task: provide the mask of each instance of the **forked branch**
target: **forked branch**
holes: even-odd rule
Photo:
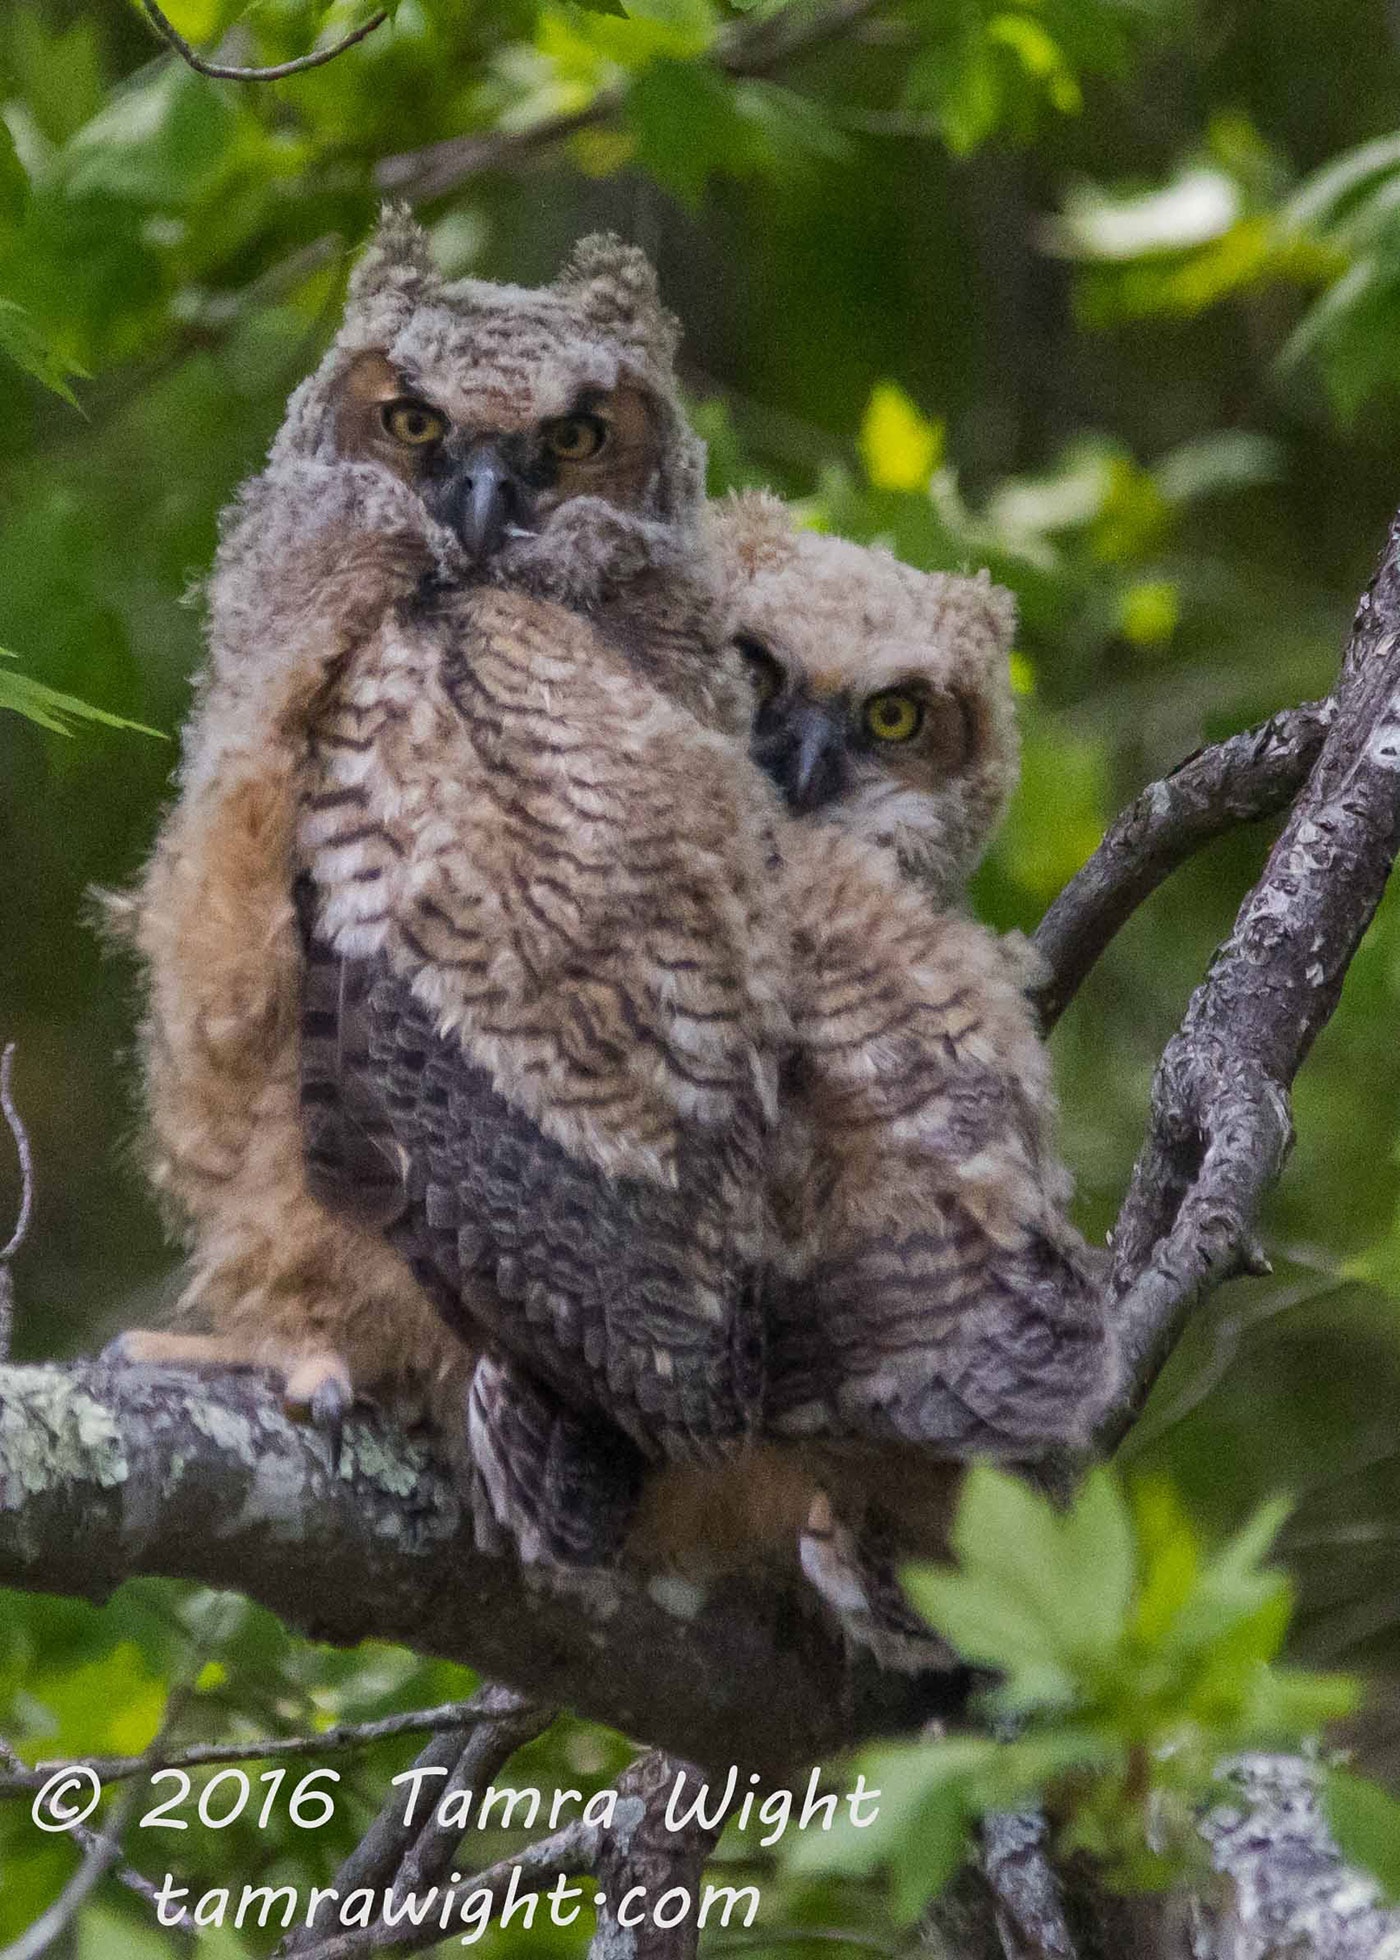
[[[1255,886],[1162,1058],[1154,1084],[1149,1130],[1115,1231],[1112,1288],[1123,1356],[1122,1384],[1099,1424],[1099,1448],[1110,1450],[1126,1431],[1169,1354],[1193,1305],[1208,1289],[1240,1272],[1264,1269],[1255,1233],[1262,1201],[1281,1171],[1292,1141],[1290,1090],[1298,1069],[1336,1006],[1347,969],[1381,899],[1400,839],[1400,524],[1397,517],[1375,576],[1357,611],[1330,724],[1316,761]]]
[[[1241,825],[1277,816],[1287,809],[1306,783],[1335,715],[1335,702],[1330,698],[1279,712],[1259,726],[1196,753],[1146,789],[1116,819],[1089,860],[1052,903],[1033,935],[1049,971],[1037,995],[1043,1032],[1049,1033],[1100,956],[1137,907],[1191,856]]]

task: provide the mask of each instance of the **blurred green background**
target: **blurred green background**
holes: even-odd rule
[[[1029,929],[1126,799],[1194,747],[1326,689],[1400,486],[1400,13],[1368,0],[890,0],[756,76],[733,72],[766,35],[805,34],[811,1],[625,0],[602,12],[561,0],[401,0],[391,23],[324,69],[266,86],[210,81],[188,71],[122,1],[29,0],[0,12],[0,645],[18,657],[0,673],[0,1036],[18,1042],[16,1085],[38,1158],[38,1216],[16,1268],[19,1357],[70,1356],[151,1315],[172,1288],[172,1259],[129,1156],[131,993],[89,926],[89,889],[131,880],[151,839],[175,745],[87,724],[65,739],[2,709],[20,674],[173,734],[184,714],[200,623],[186,598],[211,559],[219,508],[262,457],[290,388],[314,362],[336,319],[348,258],[371,224],[386,160],[465,132],[520,132],[561,111],[607,108],[567,141],[522,145],[420,203],[445,269],[530,282],[549,276],[580,232],[610,225],[646,246],[685,325],[684,380],[712,452],[712,489],[766,481],[823,523],[935,567],[991,566],[1022,600],[1015,668],[1026,730],[1023,788],[976,892],[986,918]],[[1389,902],[1354,966],[1340,1010],[1297,1086],[1298,1145],[1267,1222],[1277,1277],[1227,1289],[1200,1319],[1130,1446],[1137,1462],[1168,1466],[1205,1526],[1221,1531],[1279,1488],[1299,1500],[1287,1540],[1301,1592],[1294,1650],[1312,1664],[1364,1666],[1379,1683],[1365,1735],[1383,1768],[1389,1679],[1400,1679],[1399,901]],[[465,1677],[385,1648],[345,1657],[289,1640],[261,1613],[175,1587],[130,1586],[108,1610],[0,1597],[0,1726],[31,1756],[140,1746],[156,1728],[171,1671],[195,1670],[183,1735],[286,1729],[445,1698]],[[1110,1224],[1141,1131],[1152,1065],[1261,859],[1265,837],[1238,834],[1179,876],[1121,936],[1054,1038],[1067,1141],[1087,1230]],[[281,60],[358,23],[366,7],[186,0],[174,17],[189,39],[236,62]],[[328,1833],[191,1833],[184,1870],[328,1872],[349,1841],[350,1821]],[[0,1807],[0,1938],[27,1921],[73,1860]],[[139,1907],[103,1897],[77,1935],[82,1955],[159,1952]],[[537,1746],[544,1777],[614,1774],[618,1742],[578,1724]],[[764,1921],[877,1924],[875,1904],[776,1889]],[[369,1755],[355,1776],[371,1795],[409,1750]],[[18,1198],[9,1152],[0,1152],[0,1239]]]

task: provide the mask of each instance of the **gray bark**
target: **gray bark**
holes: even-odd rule
[[[333,1471],[324,1439],[287,1421],[269,1389],[247,1374],[205,1380],[170,1371],[88,1364],[0,1368],[0,1584],[105,1600],[125,1578],[146,1573],[239,1589],[307,1636],[347,1645],[372,1635],[470,1665],[548,1706],[558,1702],[711,1767],[735,1763],[773,1775],[794,1764],[821,1763],[860,1738],[910,1727],[930,1712],[925,1686],[847,1657],[840,1642],[798,1598],[725,1585],[705,1594],[674,1582],[644,1587],[610,1575],[583,1592],[527,1583],[512,1562],[480,1553],[452,1483],[420,1444],[358,1417],[346,1425],[340,1462]]]

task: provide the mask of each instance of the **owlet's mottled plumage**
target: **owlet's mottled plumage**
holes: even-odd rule
[[[711,1565],[724,1563],[736,1538],[801,1541],[804,1567],[851,1624],[886,1633],[898,1601],[873,1601],[884,1553],[940,1550],[960,1462],[979,1454],[1029,1462],[1083,1437],[1109,1383],[1111,1354],[1088,1250],[1067,1220],[1068,1181],[1054,1153],[1051,1073],[1024,993],[1034,961],[1022,941],[1001,941],[961,913],[962,884],[983,850],[1015,777],[1016,740],[1007,668],[1014,603],[986,579],[921,574],[883,553],[797,530],[775,498],[746,495],[712,512],[731,621],[755,688],[753,750],[787,801],[774,894],[792,932],[793,1052],[784,1073],[775,1197],[776,1235],[763,1296],[769,1343],[763,1451],[755,1469],[702,1478],[669,1472],[649,1486],[641,1534],[644,1550],[708,1543]],[[846,1541],[835,1558],[812,1525],[825,1514]]]
[[[230,516],[210,590],[210,659],[185,747],[179,795],[134,908],[133,932],[147,967],[146,1075],[157,1179],[188,1224],[196,1305],[214,1338],[127,1337],[126,1355],[271,1362],[305,1400],[333,1402],[349,1368],[366,1387],[460,1374],[461,1355],[430,1329],[430,1300],[462,1341],[495,1357],[473,1415],[490,1472],[492,1395],[523,1368],[589,1436],[570,1457],[627,1488],[645,1460],[716,1460],[745,1446],[762,1392],[756,1279],[766,1248],[769,1150],[786,1022],[785,937],[771,900],[772,798],[745,753],[751,699],[740,661],[721,636],[700,536],[701,453],[676,408],[674,332],[642,255],[609,239],[586,240],[556,284],[539,290],[438,280],[416,227],[392,218],[359,267],[332,352],[293,399],[267,466]]]

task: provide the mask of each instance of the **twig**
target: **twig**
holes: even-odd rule
[[[538,1708],[508,1688],[488,1684],[479,1691],[480,1713],[485,1718],[474,1731],[458,1735],[458,1757],[440,1788],[431,1793],[431,1806],[425,1819],[416,1826],[411,1843],[407,1844],[393,1880],[396,1895],[437,1883],[450,1866],[462,1842],[462,1828],[438,1823],[438,1809],[448,1796],[471,1792],[490,1782],[517,1750],[540,1735],[555,1720],[555,1711]]]
[[[14,1230],[0,1253],[0,1361],[9,1355],[13,1321],[13,1281],[11,1262],[24,1243],[32,1216],[34,1195],[34,1173],[30,1141],[12,1094],[12,1070],[16,1045],[10,1041],[0,1055],[0,1110],[14,1140],[20,1169],[21,1187],[20,1209]]]
[[[1347,968],[1381,898],[1400,838],[1400,523],[1396,518],[1373,583],[1362,599],[1345,658],[1334,718],[1314,767],[1255,885],[1161,1062],[1153,1086],[1151,1126],[1115,1230],[1112,1284],[1124,1375],[1098,1426],[1097,1447],[1111,1450],[1129,1427],[1174,1345],[1189,1310],[1206,1290],[1237,1273],[1268,1269],[1254,1235],[1261,1201],[1280,1173],[1292,1140],[1289,1092],[1297,1070],[1336,1005]]]
[[[357,1889],[391,1890],[396,1897],[439,1883],[462,1841],[462,1828],[444,1829],[436,1823],[437,1812],[447,1796],[489,1782],[515,1751],[541,1733],[554,1719],[554,1711],[542,1709],[509,1689],[487,1683],[464,1706],[469,1718],[435,1736],[415,1761],[414,1769],[444,1772],[424,1782],[425,1799],[411,1811],[404,1791],[394,1790],[359,1843],[342,1865],[334,1882],[342,1897]],[[315,1930],[304,1928],[282,1943],[278,1954],[299,1956],[317,1945]],[[371,1952],[384,1928],[376,1925],[359,1930],[360,1952]]]
[[[475,133],[451,138],[381,160],[373,174],[377,190],[428,200],[443,196],[470,178],[487,171],[509,168],[520,159],[611,118],[626,104],[628,84],[619,82],[599,91],[585,107],[544,118],[524,130]],[[832,0],[831,4],[807,10],[792,6],[771,17],[737,26],[717,38],[711,64],[734,79],[758,77],[846,33],[864,21],[885,0]]]
[[[710,1828],[692,1819],[676,1831],[665,1826],[667,1802],[680,1775],[703,1784],[701,1772],[674,1757],[656,1749],[638,1758],[618,1780],[619,1799],[614,1826],[601,1847],[597,1868],[600,1903],[596,1934],[590,1946],[591,1960],[693,1960],[699,1940],[698,1910],[703,1869],[718,1840],[722,1825]],[[628,1892],[651,1901],[675,1886],[686,1891],[693,1907],[679,1923],[663,1929],[643,1913],[640,1924],[624,1925],[617,1913]]]
[[[1335,703],[1329,699],[1282,711],[1255,728],[1199,752],[1147,789],[1117,818],[1090,859],[1053,902],[1035,932],[1035,944],[1049,966],[1049,977],[1036,994],[1044,1032],[1051,1030],[1095,963],[1134,910],[1173,872],[1204,846],[1241,825],[1276,815],[1285,810],[1306,782],[1335,716]]]
[[[189,1769],[264,1758],[295,1757],[364,1746],[405,1733],[450,1730],[460,1752],[462,1731],[494,1718],[490,1711],[479,1708],[475,1699],[354,1724],[341,1724],[315,1735],[252,1739],[246,1742],[199,1744],[152,1759],[141,1757],[80,1758],[61,1762],[42,1762],[31,1769],[20,1764],[19,1773],[0,1777],[0,1796],[38,1788],[58,1768],[81,1766],[93,1770],[105,1784],[146,1772],[169,1768]]]
[[[120,1863],[121,1835],[140,1793],[139,1786],[125,1792],[109,1821],[107,1833],[83,1832],[84,1849],[80,1864],[57,1897],[12,1943],[0,1951],[0,1960],[36,1960],[53,1946],[73,1923],[82,1906],[106,1874]]]
[[[12,1071],[15,1043],[7,1044],[0,1058],[0,1107],[15,1143],[21,1174],[21,1204],[17,1222],[10,1238],[0,1252],[0,1265],[8,1263],[21,1247],[27,1234],[33,1207],[34,1179],[31,1146],[12,1093]]]
[[[599,1855],[600,1827],[578,1820],[464,1881],[457,1889],[461,1898],[469,1893],[490,1892],[497,1903],[510,1889],[512,1874],[517,1874],[513,1893],[517,1899],[543,1891],[559,1879],[592,1871]],[[447,1935],[435,1919],[416,1928],[358,1929],[303,1950],[298,1960],[359,1960],[366,1954],[393,1945],[406,1955],[442,1943]],[[366,1945],[366,1931],[373,1936]]]
[[[388,10],[381,9],[329,47],[281,63],[260,67],[239,67],[213,62],[200,55],[181,35],[154,0],[141,0],[142,11],[158,36],[196,72],[209,78],[242,82],[261,82],[277,80],[323,66],[368,37],[389,19]]]
[[[113,1877],[155,1910],[159,1896],[157,1888],[137,1870],[119,1860],[111,1869]],[[85,1823],[73,1822],[65,1826],[66,1834],[72,1838],[86,1854],[91,1854],[102,1836]],[[20,1772],[26,1770],[22,1760],[7,1740],[0,1736],[0,1761],[13,1771]],[[180,1931],[188,1916],[182,1912],[179,1920],[170,1922],[169,1930]]]
[[[155,1770],[164,1742],[182,1713],[191,1681],[206,1657],[202,1649],[192,1664],[188,1660],[180,1678],[169,1693],[161,1726],[141,1761],[144,1774],[122,1796],[102,1832],[75,1821],[64,1828],[83,1851],[81,1864],[58,1896],[18,1938],[0,1953],[0,1960],[36,1960],[62,1938],[76,1918],[86,1900],[109,1871],[150,1905],[157,1906],[158,1893],[148,1880],[121,1859],[122,1840],[126,1824],[145,1791],[147,1775]],[[8,1742],[0,1741],[0,1758],[12,1769],[24,1767]],[[177,1919],[164,1922],[169,1930],[184,1934],[194,1929],[183,1910]]]

